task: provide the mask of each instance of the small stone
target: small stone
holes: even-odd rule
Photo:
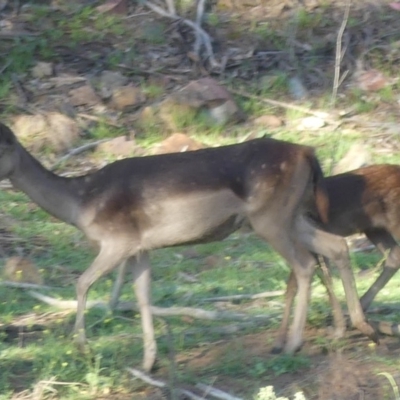
[[[270,115],[266,114],[268,115],[263,115],[255,119],[254,122],[255,125],[260,125],[266,127],[273,128],[277,128],[283,125],[283,121],[278,117],[274,115]]]
[[[73,143],[79,138],[79,129],[75,121],[61,113],[52,112],[34,115],[19,115],[14,118],[13,129],[16,133],[18,138],[22,139],[25,144],[34,151],[38,151],[45,147],[51,148],[58,152],[64,151],[72,147]]]
[[[111,104],[115,109],[122,110],[129,107],[139,106],[141,104],[147,99],[141,89],[133,86],[134,85],[128,85],[130,86],[125,86],[114,89],[112,95]]]
[[[203,144],[191,138],[187,135],[182,133],[175,133],[163,141],[157,144],[153,149],[152,154],[161,154],[181,152],[198,150],[204,148]]]
[[[90,85],[85,85],[78,88],[69,91],[70,100],[70,104],[74,106],[92,106],[100,102],[100,100],[97,95],[93,89]]]
[[[301,119],[297,127],[300,130],[316,130],[321,128],[325,125],[325,121],[321,118],[319,118],[314,116],[310,116]]]
[[[298,76],[294,76],[289,79],[288,84],[288,88],[291,95],[295,100],[300,100],[306,98],[308,94],[307,90],[302,82],[302,81]]]
[[[137,148],[136,143],[132,140],[127,140],[126,136],[120,136],[115,138],[108,141],[102,143],[97,146],[97,150],[105,153],[109,155],[118,156],[125,158],[128,157],[133,156]]]
[[[103,99],[107,99],[111,97],[114,89],[124,86],[128,83],[128,78],[117,71],[108,71],[106,70],[101,73],[99,80],[100,94]]]
[[[52,76],[53,74],[53,64],[51,63],[43,62],[39,62],[33,67],[31,72],[33,77],[36,78],[40,79],[46,77]]]
[[[126,14],[128,10],[128,4],[127,0],[108,0],[103,4],[101,5],[96,7],[96,11],[100,13],[101,14],[105,13],[110,14]]]

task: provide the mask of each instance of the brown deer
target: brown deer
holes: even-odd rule
[[[395,239],[400,239],[400,166],[384,164],[382,165],[373,165],[323,179],[329,198],[328,219],[323,222],[314,208],[311,212],[312,217],[317,223],[320,228],[330,233],[346,237],[358,233],[364,233],[385,257],[384,267],[381,274],[361,298],[361,303],[363,310],[367,310],[379,291],[383,288],[400,267],[400,248]],[[331,280],[329,274],[324,273],[322,279],[327,289],[334,314],[335,327],[343,329],[345,323],[338,300],[333,292]],[[284,336],[288,328],[290,311],[296,291],[296,277],[291,273],[287,288],[286,308],[282,322],[280,336]]]
[[[9,178],[14,186],[27,194],[32,200],[49,213],[83,231],[89,240],[98,244],[99,252],[92,264],[79,278],[77,284],[77,313],[74,331],[77,343],[82,347],[86,343],[84,313],[88,290],[94,282],[124,261],[134,275],[135,290],[141,315],[144,343],[144,370],[150,370],[155,362],[156,348],[151,310],[149,250],[170,246],[221,240],[237,229],[245,221],[280,254],[284,257],[292,268],[296,279],[298,300],[294,311],[293,330],[282,343],[283,351],[294,352],[301,346],[310,292],[310,283],[316,263],[314,252],[335,260],[340,271],[353,324],[365,334],[375,340],[375,331],[366,321],[356,292],[345,240],[316,228],[303,216],[303,205],[308,198],[315,198],[316,206],[322,216],[327,205],[321,170],[312,148],[266,138],[235,145],[200,150],[191,152],[132,158],[114,162],[92,174],[71,178],[61,177],[47,170],[20,144],[11,130],[0,123],[0,179]]]

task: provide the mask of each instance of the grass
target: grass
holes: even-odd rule
[[[304,374],[317,376],[320,355],[346,352],[357,355],[363,364],[373,363],[376,373],[384,373],[390,384],[384,398],[398,400],[398,390],[394,380],[399,367],[398,353],[382,355],[348,338],[334,342],[324,333],[330,308],[324,288],[315,278],[307,324],[306,350],[294,356],[272,356],[267,353],[272,344],[283,306],[283,298],[215,304],[203,301],[211,297],[284,289],[289,270],[285,262],[262,241],[253,235],[240,233],[221,242],[191,247],[194,256],[188,255],[186,246],[152,251],[153,276],[152,299],[157,306],[201,307],[209,310],[221,307],[254,315],[264,314],[271,315],[271,323],[265,327],[246,327],[234,337],[215,333],[213,329],[228,324],[222,321],[199,321],[189,317],[176,317],[166,320],[156,319],[155,324],[159,353],[159,373],[163,378],[173,372],[178,383],[195,383],[199,381],[223,386],[246,399],[254,397],[260,387],[287,377],[301,387],[291,388],[283,380],[280,386],[288,397],[308,386],[307,381],[298,378]],[[142,352],[141,328],[138,316],[131,313],[111,313],[106,310],[92,309],[87,312],[86,323],[90,347],[90,354],[80,354],[72,343],[71,335],[75,314],[55,309],[36,300],[23,290],[0,286],[0,324],[14,324],[23,318],[27,327],[40,323],[45,330],[28,333],[20,333],[13,337],[0,330],[0,382],[0,400],[12,398],[13,394],[25,390],[47,399],[59,398],[66,399],[130,398],[143,390],[143,384],[132,379],[125,370],[126,366],[140,367]],[[125,31],[126,20],[114,15],[100,15],[91,7],[67,7],[65,14],[40,6],[32,6],[31,22],[40,32],[39,36],[15,38],[0,46],[10,63],[0,78],[0,101],[6,103],[13,91],[11,72],[25,77],[37,60],[65,63],[56,48],[65,45],[77,51],[84,45],[128,37],[124,43],[113,45],[104,62],[108,69],[123,63],[136,69],[142,58],[137,43],[141,42],[148,46],[166,46],[169,26],[165,21],[149,25],[136,36]],[[76,298],[74,284],[78,276],[90,265],[95,253],[76,229],[57,221],[29,201],[25,195],[12,190],[1,190],[0,195],[0,216],[8,215],[13,221],[3,227],[15,240],[5,242],[4,255],[22,254],[33,260],[41,270],[46,283],[54,288],[45,294],[70,301]],[[263,135],[314,146],[325,170],[342,157],[353,144],[365,140],[365,132],[344,127],[316,132],[296,131],[296,121],[306,115],[298,112],[279,110],[288,125],[273,131],[250,124],[234,127],[216,127],[202,114],[183,112],[177,110],[168,115],[174,130],[183,131],[209,146],[241,142],[248,134]],[[400,85],[395,84],[369,96],[358,90],[348,89],[344,106],[354,105],[356,114],[370,116],[383,103],[395,103]],[[288,92],[288,72],[272,71],[247,85],[246,90],[261,96],[286,100]],[[363,293],[378,275],[382,257],[375,251],[352,254],[352,260],[359,293]],[[263,49],[286,50],[287,38],[283,31],[267,21],[253,22],[248,30]],[[320,14],[307,13],[301,10],[294,16],[306,42],[311,41],[310,33],[326,27],[330,20],[323,16],[324,5]],[[136,141],[146,149],[165,137],[164,126],[151,119],[140,128]],[[400,277],[398,273],[379,294],[373,305],[397,305]],[[257,100],[236,97],[242,108],[252,118],[278,111]],[[88,298],[108,301],[113,283],[113,274],[92,285]],[[112,128],[102,121],[89,128],[90,139],[95,140],[122,135],[124,130]],[[369,61],[383,70],[389,77],[399,69],[388,62],[381,50],[369,53]],[[372,161],[400,163],[400,156],[397,152],[379,153],[379,146],[370,145]],[[155,101],[165,94],[164,88],[141,79],[142,90],[150,101]],[[301,105],[329,109],[328,100],[318,98]],[[214,28],[221,24],[219,13],[209,13],[207,23]],[[344,293],[337,274],[333,272],[335,289],[344,305]],[[134,298],[131,284],[127,283],[123,289],[122,300],[130,301]],[[380,319],[398,323],[400,312],[392,311]],[[245,31],[238,16],[233,16],[239,35]],[[176,356],[176,367],[171,366],[169,356],[172,351]],[[228,86],[236,86],[238,80],[227,77]],[[359,19],[349,19],[349,26],[359,23]],[[4,107],[3,118],[13,111]],[[363,277],[361,271],[375,269]],[[188,282],[185,273],[196,279]],[[264,400],[265,390],[257,399]]]
[[[89,399],[104,395],[133,390],[135,386],[124,371],[125,366],[140,366],[142,348],[140,323],[137,316],[108,313],[100,310],[88,310],[86,322],[91,350],[90,357],[80,354],[72,344],[71,332],[74,314],[60,314],[50,307],[39,303],[21,290],[1,287],[1,298],[10,300],[0,302],[0,322],[7,325],[17,318],[30,314],[32,325],[43,314],[53,315],[45,330],[25,339],[23,348],[17,341],[0,343],[0,386],[5,393],[15,387],[15,378],[24,376],[23,388],[32,390],[42,381],[50,381],[46,389],[49,395],[54,389],[63,399],[76,398]],[[185,257],[186,247],[153,251],[152,255],[153,275],[153,302],[159,306],[191,306],[213,309],[212,305],[202,302],[203,298],[241,293],[256,293],[268,290],[284,289],[288,270],[284,262],[260,240],[251,234],[237,234],[224,241],[193,247],[194,258]],[[88,266],[93,256],[91,249],[81,240],[82,236],[73,228],[53,220],[40,209],[32,208],[26,197],[19,193],[2,191],[0,196],[1,212],[11,216],[16,221],[11,230],[15,235],[26,240],[23,251],[28,255],[36,249],[28,244],[30,238],[40,236],[45,245],[33,258],[37,265],[43,270],[46,283],[58,286],[48,295],[64,299],[75,299],[73,283],[75,277]],[[249,379],[257,381],[307,370],[312,364],[308,354],[274,357],[246,357],[247,349],[237,341],[231,346],[231,351],[226,351],[203,368],[180,368],[178,363],[178,380],[189,382],[217,374],[227,377],[242,376],[243,382]],[[183,356],[197,350],[200,345],[206,346],[225,337],[206,331],[222,324],[175,317],[168,321],[173,337],[174,352]],[[326,315],[329,311],[329,305],[320,284],[315,281],[308,323],[310,327],[323,328],[326,324]],[[251,314],[275,314],[283,306],[278,298],[254,303],[244,301],[233,306]],[[156,332],[158,339],[161,368],[169,368],[168,359],[169,347],[164,324],[156,321]],[[375,305],[397,303],[396,288],[400,282],[400,277],[395,276],[378,296]],[[89,299],[109,299],[113,278],[107,277],[94,285],[90,292]],[[353,254],[356,275],[360,269],[357,265],[375,265],[380,259],[374,254]],[[345,345],[345,340],[334,346],[322,338],[314,340],[314,345],[334,351]],[[364,291],[373,280],[377,273],[357,281],[360,293]],[[122,300],[133,300],[132,287],[125,285]],[[181,273],[185,272],[197,278],[197,282],[189,283]],[[246,329],[242,334],[265,332],[265,328]],[[335,277],[336,291],[342,295],[340,281]],[[276,328],[280,318],[276,318],[267,332]],[[190,335],[184,333],[190,328],[200,332]],[[73,382],[65,385],[57,385],[57,382]],[[247,393],[255,393],[253,388]],[[243,368],[244,358],[247,366]]]

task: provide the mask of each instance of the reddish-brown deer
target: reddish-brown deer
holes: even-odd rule
[[[328,220],[322,221],[315,209],[311,213],[312,217],[322,229],[333,234],[346,237],[358,233],[363,233],[377,248],[385,256],[384,269],[376,280],[361,298],[361,304],[364,311],[368,309],[377,294],[387,283],[400,267],[400,248],[396,240],[400,239],[400,166],[384,164],[382,165],[373,165],[323,179],[329,197]],[[344,327],[345,322],[338,302],[333,292],[330,277],[325,275],[324,282],[329,294],[331,304],[333,308],[336,327]],[[285,333],[288,327],[291,306],[296,290],[296,278],[291,274],[287,289],[287,303],[281,328]]]
[[[156,357],[156,346],[151,311],[149,250],[176,245],[221,240],[237,229],[245,221],[280,254],[285,258],[292,268],[296,277],[298,301],[294,311],[293,327],[290,334],[280,343],[286,352],[294,352],[301,346],[310,292],[310,283],[316,262],[314,252],[334,260],[339,267],[353,324],[371,338],[375,338],[375,331],[366,321],[356,292],[345,240],[316,228],[304,216],[304,204],[310,197],[314,199],[320,214],[326,209],[326,195],[323,189],[321,170],[312,148],[266,138],[235,145],[206,149],[192,152],[133,158],[117,161],[89,175],[72,178],[60,177],[45,169],[18,141],[10,129],[0,123],[0,179],[9,178],[13,185],[24,192],[36,203],[52,215],[80,229],[92,241],[99,245],[99,253],[89,268],[82,274],[77,283],[77,313],[75,327],[76,340],[82,347],[86,341],[84,315],[87,293],[91,285],[122,262],[126,262],[133,273],[136,293],[141,315],[144,340],[144,370],[151,370]]]

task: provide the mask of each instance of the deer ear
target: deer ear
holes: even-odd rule
[[[16,142],[17,140],[13,132],[5,125],[1,123],[0,124],[0,146],[4,152],[7,148],[11,148]]]

